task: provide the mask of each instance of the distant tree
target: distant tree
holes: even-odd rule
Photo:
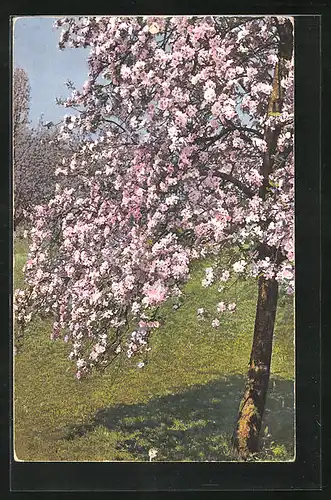
[[[26,129],[29,123],[30,97],[30,86],[28,76],[26,72],[23,68],[17,68],[14,70],[13,81],[13,114],[12,118],[14,137],[16,137],[18,133]]]
[[[73,138],[65,143],[58,141],[59,128],[51,122],[43,123],[41,118],[37,126],[33,128],[29,126],[30,88],[28,76],[24,69],[18,68],[14,70],[13,83],[13,165],[14,191],[13,195],[14,201],[14,228],[27,224],[35,206],[51,199],[54,194],[56,180],[55,169],[62,161],[64,157],[72,154],[75,141]]]

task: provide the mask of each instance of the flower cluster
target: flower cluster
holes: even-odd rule
[[[147,345],[147,341],[146,339],[148,332],[147,328],[145,327],[139,327],[139,328],[131,333],[130,341],[129,341],[128,345],[127,356],[130,358],[133,354],[137,352],[141,352],[144,347],[145,349]]]
[[[202,286],[204,287],[208,287],[212,284],[214,280],[214,276],[213,269],[212,267],[209,267],[205,269],[205,277],[202,281]]]

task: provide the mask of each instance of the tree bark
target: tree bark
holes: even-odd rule
[[[240,406],[234,433],[233,444],[234,450],[238,457],[245,460],[252,454],[259,450],[259,433],[260,433],[269,381],[273,337],[278,295],[278,285],[275,279],[268,280],[262,276],[259,278],[258,287],[258,297],[254,330],[254,334],[249,366],[245,389]]]
[[[240,406],[233,438],[234,450],[239,457],[245,460],[253,453],[257,452],[259,448],[259,439],[269,381],[273,337],[278,295],[278,285],[275,279],[268,280],[261,275],[258,284],[258,298],[255,321],[253,342],[245,390]],[[282,113],[283,98],[280,83],[282,77],[286,76],[285,61],[292,59],[293,43],[293,27],[289,18],[281,25],[275,17],[279,39],[278,62],[275,66],[273,85],[273,89],[269,99],[268,110],[268,116],[278,115]],[[265,200],[269,183],[269,177],[274,167],[274,156],[277,150],[277,143],[281,128],[279,124],[272,128],[267,127],[264,135],[268,150],[265,152],[260,172],[263,178],[263,183],[259,191],[260,199]],[[277,260],[282,257],[273,254],[272,250],[264,245],[259,249],[260,258],[264,258],[267,251],[273,259]]]

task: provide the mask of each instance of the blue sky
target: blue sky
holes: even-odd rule
[[[14,25],[13,58],[14,67],[21,67],[25,69],[29,77],[31,89],[30,120],[34,126],[43,112],[44,120],[56,122],[67,112],[66,108],[56,105],[56,97],[64,97],[70,94],[64,83],[69,79],[79,88],[87,78],[87,64],[88,50],[82,49],[67,49],[60,51],[57,46],[60,34],[60,29],[53,29],[53,22],[57,18],[32,16],[34,17],[20,17],[16,19]]]

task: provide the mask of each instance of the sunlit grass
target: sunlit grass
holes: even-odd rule
[[[192,278],[185,288],[185,301],[181,308],[175,312],[170,301],[161,308],[162,326],[153,336],[147,364],[141,371],[136,366],[139,359],[125,360],[110,367],[103,375],[96,373],[87,379],[79,381],[74,377],[74,366],[68,359],[68,346],[61,341],[50,341],[50,322],[37,319],[31,323],[15,361],[15,450],[17,459],[51,461],[149,460],[148,450],[153,447],[159,451],[154,460],[231,460],[230,442],[250,353],[256,302],[256,284],[254,280],[238,281],[226,295],[217,291],[217,285],[203,290],[200,284],[206,263],[196,263],[192,271]],[[264,425],[264,448],[257,459],[268,460],[291,460],[293,456],[293,379],[294,375],[293,316],[293,304],[289,297],[280,297],[272,363],[272,376]],[[26,258],[26,243],[20,240],[15,243],[15,287],[25,286],[21,270]],[[236,314],[224,314],[219,329],[212,329],[211,322],[216,315],[216,302],[223,300],[237,302]],[[209,310],[210,314],[205,321],[198,319],[196,311],[199,306]]]

